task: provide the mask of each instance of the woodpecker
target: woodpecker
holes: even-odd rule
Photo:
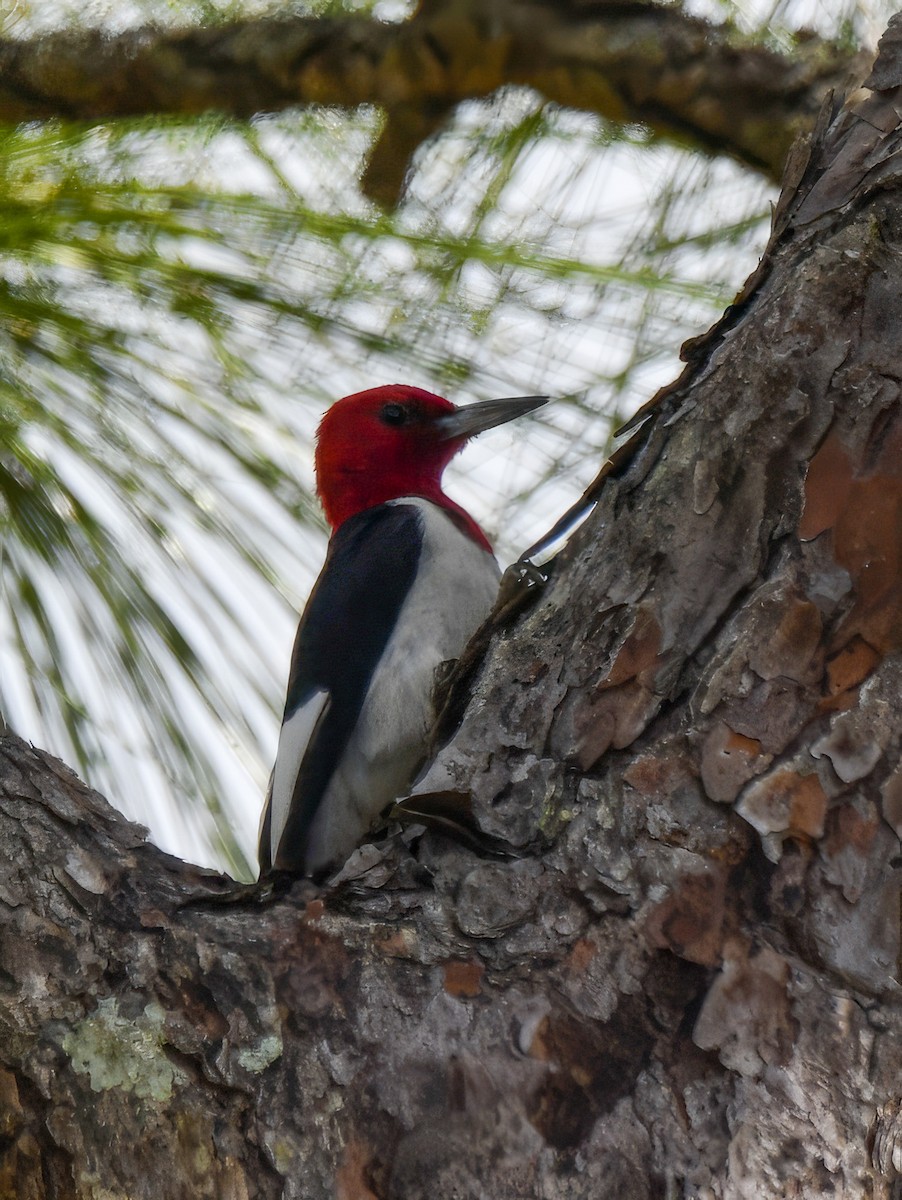
[[[471,437],[545,404],[546,396],[505,398],[459,407],[441,397],[412,386],[387,385],[350,395],[332,404],[319,425],[315,457],[317,491],[332,531],[325,564],[302,614],[293,649],[279,745],[261,821],[259,851],[261,877],[278,870],[320,879],[349,856],[381,810],[405,791],[423,759],[433,715],[432,695],[438,666],[458,656],[494,603],[501,574],[488,540],[472,516],[442,492],[442,471]]]

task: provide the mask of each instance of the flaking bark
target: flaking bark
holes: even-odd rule
[[[866,100],[824,113],[816,143],[796,156],[765,262],[720,326],[694,347],[686,376],[666,392],[532,609],[495,635],[459,727],[419,786],[420,798],[458,796],[484,832],[509,844],[516,856],[492,861],[429,833],[410,851],[398,837],[362,852],[342,884],[310,900],[306,887],[269,899],[162,855],[60,765],[7,736],[0,763],[0,1197],[43,1197],[421,1197],[871,1197],[894,1196],[902,1168],[902,1006],[899,987],[902,688],[902,68],[893,25]]]

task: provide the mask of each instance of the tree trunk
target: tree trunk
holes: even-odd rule
[[[719,327],[692,346],[685,376],[663,394],[531,610],[495,633],[457,728],[417,789],[422,807],[455,804],[513,854],[489,857],[430,832],[410,848],[398,836],[360,854],[343,882],[312,898],[306,884],[281,897],[243,888],[162,855],[59,764],[8,736],[0,760],[0,1149],[0,1197],[393,1198],[891,1197],[902,1169],[902,1010],[899,985],[902,683],[902,128],[902,23],[895,23],[858,107],[825,112],[813,149],[796,154],[765,261]]]

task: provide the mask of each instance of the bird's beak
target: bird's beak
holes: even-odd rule
[[[441,417],[435,423],[442,440],[468,439],[484,431],[507,422],[523,414],[530,412],[546,403],[548,396],[540,395],[536,396],[514,397],[490,400],[458,408],[454,412]]]

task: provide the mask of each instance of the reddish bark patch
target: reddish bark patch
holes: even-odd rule
[[[665,899],[653,909],[646,923],[646,934],[652,946],[658,949],[668,949],[679,956],[704,966],[714,966],[720,963],[725,913],[726,873],[723,869],[713,868],[708,873],[687,875],[680,878],[675,887]]]
[[[216,999],[210,990],[199,981],[186,978],[170,980],[160,974],[160,991],[161,997],[169,994],[169,1002],[174,1009],[178,1007],[185,1016],[189,1023],[201,1031],[206,1041],[211,1044],[219,1043],[229,1033],[229,1020],[217,1007]],[[174,989],[174,995],[170,993],[170,988]]]
[[[814,838],[822,836],[828,801],[818,776],[812,774],[807,776],[797,776],[790,782],[789,797],[789,831],[795,833],[800,833]]]
[[[839,854],[844,849],[852,849],[864,858],[868,856],[875,838],[878,826],[876,810],[863,814],[850,804],[844,804],[831,811],[822,848],[824,853],[831,856]]]
[[[366,1179],[366,1170],[372,1156],[370,1148],[360,1140],[351,1138],[346,1145],[342,1162],[335,1174],[335,1192],[336,1200],[380,1200],[368,1185]]]
[[[804,541],[811,540],[827,530],[834,527],[847,502],[853,482],[853,467],[849,453],[836,433],[831,431],[811,460],[807,472],[804,491],[805,498],[798,529],[799,537]]]
[[[443,965],[443,983],[445,991],[449,994],[456,997],[475,997],[481,993],[481,983],[485,968],[479,960],[450,960]]]
[[[646,753],[640,755],[632,760],[623,772],[623,780],[642,795],[655,797],[661,794],[670,794],[689,780],[694,779],[683,758],[673,754],[662,755]]]
[[[619,749],[627,747],[639,736],[660,705],[660,697],[655,694],[654,677],[662,663],[662,632],[656,617],[649,609],[641,607],[636,610],[632,628],[615,654],[609,670],[597,686],[578,722],[576,733],[576,756],[582,770],[590,770],[610,746]]]
[[[660,705],[660,698],[651,693],[648,688],[636,679],[609,690],[592,700],[581,715],[576,748],[577,761],[584,772],[590,770],[610,746],[620,750],[630,745],[642,732]]]
[[[601,689],[616,687],[629,680],[638,679],[648,683],[659,664],[662,641],[662,632],[656,617],[648,608],[641,607],[636,610],[634,623],[630,632],[626,637],[616,655],[606,678],[600,685]]]
[[[880,656],[876,650],[859,636],[854,636],[851,640],[833,655],[827,663],[826,685],[828,694],[834,697],[855,688],[867,678],[880,661]]]
[[[762,679],[769,680],[784,677],[803,682],[819,649],[823,631],[820,613],[816,605],[809,601],[795,598],[783,600],[779,603],[779,610],[773,614],[773,623],[766,637],[750,646],[749,665]]]
[[[551,1054],[548,1037],[549,1019],[545,1016],[537,1025],[528,1048],[528,1053],[530,1057],[542,1062],[549,1061]]]
[[[830,530],[835,561],[848,572],[855,589],[855,604],[834,637],[834,645],[841,646],[858,636],[883,655],[902,649],[902,420],[897,416],[881,433],[878,453],[872,445],[866,448],[871,457],[867,468],[862,469],[836,432],[831,431],[810,463],[805,485],[805,502],[799,526],[799,536],[806,541]]]
[[[816,774],[802,775],[790,767],[781,767],[758,779],[747,788],[736,810],[761,833],[786,833],[801,837],[818,838],[823,835],[828,799]]]
[[[774,757],[763,751],[760,741],[736,732],[725,723],[719,721],[705,739],[702,748],[700,770],[702,783],[706,793],[711,799],[721,803],[732,803],[743,786],[752,778],[767,768]]]
[[[573,975],[580,975],[584,974],[589,965],[596,955],[598,950],[597,944],[590,939],[580,938],[574,944],[565,962],[567,968]]]

